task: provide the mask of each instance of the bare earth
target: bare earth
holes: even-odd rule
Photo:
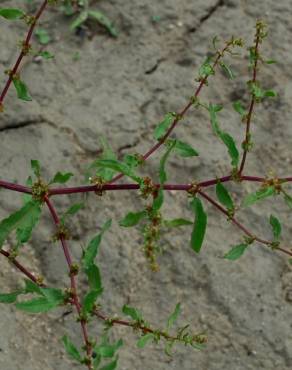
[[[261,68],[259,76],[264,88],[274,88],[279,96],[257,105],[252,127],[254,148],[247,161],[246,174],[264,176],[273,170],[278,176],[291,175],[292,103],[292,4],[291,0],[159,0],[137,1],[100,0],[93,5],[114,20],[119,32],[118,38],[114,39],[101,29],[91,24],[92,38],[78,36],[69,31],[69,20],[55,10],[47,11],[40,25],[48,30],[53,39],[47,48],[56,59],[37,63],[28,58],[22,70],[22,77],[28,84],[33,100],[30,104],[17,100],[13,88],[9,93],[0,122],[0,157],[1,179],[24,183],[30,171],[30,159],[38,159],[43,167],[44,176],[48,178],[58,171],[72,171],[75,175],[70,185],[84,184],[83,170],[96,158],[100,150],[99,136],[104,135],[121,158],[125,153],[144,153],[153,143],[153,129],[165,113],[182,109],[197,85],[195,79],[199,67],[212,47],[212,39],[216,34],[222,42],[233,35],[245,38],[247,47],[252,44],[256,18],[261,17],[268,22],[270,33],[263,45],[263,55],[268,59],[276,59],[279,63]],[[115,328],[112,336],[117,339],[123,336],[125,344],[120,351],[119,370],[191,369],[196,370],[287,370],[292,368],[292,269],[284,256],[256,244],[237,262],[230,262],[221,258],[232,245],[241,241],[242,234],[210,205],[205,204],[209,217],[206,239],[201,253],[196,256],[189,246],[191,229],[187,227],[165,233],[161,241],[165,253],[159,257],[160,270],[157,274],[150,271],[141,250],[143,241],[138,228],[121,229],[117,222],[128,212],[142,209],[143,201],[135,192],[108,193],[103,197],[88,195],[85,209],[74,218],[71,227],[73,239],[70,245],[75,258],[80,257],[81,249],[107,219],[112,218],[113,226],[104,237],[98,258],[105,290],[101,303],[105,312],[121,315],[121,307],[127,303],[140,309],[147,320],[161,328],[178,301],[182,303],[182,314],[178,322],[179,327],[189,323],[195,332],[207,331],[209,339],[207,349],[200,352],[177,345],[174,357],[170,358],[164,354],[162,345],[149,345],[139,351],[136,346],[137,335],[130,330]],[[74,322],[73,314],[62,318],[62,309],[48,314],[28,315],[2,303],[0,321],[0,370],[63,370],[79,368],[68,360],[59,339],[67,332],[76,344],[80,343],[80,326]],[[187,142],[199,151],[200,157],[184,160],[172,155],[168,164],[169,182],[184,183],[229,174],[230,162],[225,148],[212,133],[207,112],[193,109],[175,131],[176,137]],[[239,147],[244,135],[244,127],[230,102],[240,99],[247,105],[246,82],[249,78],[247,66],[247,52],[244,48],[244,56],[232,60],[231,64],[238,78],[229,82],[220,70],[204,90],[202,96],[203,101],[226,105],[220,121],[223,128],[235,137]],[[54,230],[48,211],[44,210],[42,220],[29,245],[25,246],[20,260],[34,271],[42,274],[50,286],[67,287],[69,283],[64,257],[58,245],[50,242]],[[291,246],[292,216],[286,204],[279,198],[263,201],[247,211],[239,211],[238,218],[257,235],[268,239],[272,237],[268,219],[272,212],[283,222],[283,245]],[[22,40],[26,29],[22,22],[9,22],[0,18],[1,72],[13,65],[17,54],[17,41]],[[192,217],[186,194],[172,192],[167,195],[163,213],[167,218]],[[7,292],[22,284],[23,278],[5,259],[0,258],[0,292]],[[21,196],[5,190],[0,191],[0,215],[2,219],[22,205]],[[242,195],[257,188],[244,182],[242,188],[235,183],[227,185],[239,205]],[[60,212],[83,197],[77,196],[54,197],[54,203]],[[161,150],[147,164],[145,172],[156,178]],[[0,1],[1,7],[21,7],[20,1]],[[91,334],[98,337],[101,329],[100,323],[91,323]],[[3,87],[6,76],[1,74],[0,82]]]

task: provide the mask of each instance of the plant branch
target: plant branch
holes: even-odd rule
[[[72,267],[73,263],[67,242],[64,237],[65,236],[61,233],[58,235],[65,257],[68,266],[71,285],[71,297],[74,305],[79,316],[81,326],[84,340],[86,348],[86,352],[89,360],[90,358],[90,363],[86,364],[89,370],[93,369],[92,368],[92,360],[91,362],[92,354],[92,346],[89,340],[86,322],[82,317],[82,306],[79,299],[78,295],[77,288],[76,276],[72,272]],[[55,224],[58,233],[59,228],[60,224],[60,220],[55,210],[55,209],[48,196],[46,196],[45,201],[49,209]]]
[[[251,232],[243,225],[233,217],[230,217],[230,216],[227,210],[223,207],[207,194],[206,193],[201,191],[202,190],[198,190],[199,194],[216,208],[228,217],[228,221],[229,220],[245,233],[248,237],[252,238],[253,240],[265,245],[270,248],[278,250],[290,256],[292,256],[292,251],[285,249],[281,247],[272,247],[272,243],[271,242],[264,239],[262,239],[256,236]]]
[[[239,170],[239,175],[241,175],[243,171],[245,165],[247,154],[249,149],[250,135],[250,131],[251,121],[256,100],[255,96],[252,92],[251,95],[251,99],[247,116],[246,127],[244,144],[244,150]],[[256,83],[257,75],[257,71],[259,51],[260,36],[260,32],[261,32],[259,27],[257,27],[255,42],[254,52],[255,56],[255,62],[254,60],[253,70],[252,83]]]
[[[29,50],[30,46],[30,41],[34,30],[38,21],[45,9],[48,3],[48,0],[44,0],[34,17],[34,19],[31,25],[30,26],[24,42],[20,53],[14,65],[14,66],[10,72],[6,83],[4,87],[0,96],[0,112],[3,111],[3,103],[14,77],[18,71],[20,65],[23,59],[27,54],[27,50]]]

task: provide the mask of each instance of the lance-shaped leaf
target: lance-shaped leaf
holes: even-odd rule
[[[282,229],[281,224],[277,217],[270,215],[270,219],[269,220],[272,227],[273,234],[275,242],[276,241],[278,241],[281,235],[281,233]]]
[[[148,333],[144,335],[137,341],[137,347],[140,348],[144,348],[146,344],[150,341],[155,339],[155,335],[152,333]]]
[[[98,167],[110,169],[114,171],[122,173],[127,176],[131,178],[135,181],[139,183],[141,183],[142,179],[134,174],[132,168],[127,165],[126,163],[120,162],[117,160],[106,159],[102,159],[100,160],[96,160],[95,163],[96,167]]]
[[[28,241],[32,232],[33,228],[38,221],[41,213],[41,205],[37,202],[32,200],[25,204],[22,208],[1,221],[0,226],[0,249],[4,242],[12,231],[17,229],[19,230],[18,234],[19,242],[23,243]]]
[[[30,300],[16,303],[16,308],[30,313],[39,313],[46,312],[53,309],[59,305],[59,303],[48,300],[46,297],[40,297],[38,298],[34,298]]]
[[[198,253],[200,252],[203,242],[207,225],[207,215],[204,210],[203,207],[201,200],[196,197],[192,199],[191,203],[190,203],[192,208],[195,215],[195,219],[193,228],[191,236],[191,246],[194,251]]]
[[[243,206],[241,207],[247,207],[251,205],[252,205],[258,201],[266,198],[271,196],[275,194],[275,188],[272,186],[266,186],[261,188],[255,192],[248,194],[243,200],[241,205]]]
[[[229,66],[223,61],[222,62],[221,60],[220,65],[228,78],[230,79],[234,79],[235,77],[235,76],[233,72]]]
[[[178,303],[175,308],[175,309],[171,315],[169,317],[167,321],[167,328],[168,330],[173,326],[181,312],[181,305],[182,304]]]
[[[14,292],[8,293],[0,293],[0,303],[14,303],[19,295],[23,293],[23,290],[19,290]]]
[[[89,243],[84,253],[82,260],[84,268],[86,269],[88,268],[93,264],[98,252],[98,249],[104,233],[106,231],[110,228],[111,224],[111,220],[107,220],[109,221],[106,221],[102,228],[101,232],[94,237]]]
[[[111,147],[104,137],[100,137],[99,139],[102,149],[102,153],[99,159],[95,160],[88,168],[89,172],[90,172],[94,169],[96,170],[94,175],[100,177],[106,181],[106,182],[111,180],[112,179],[115,172],[115,171],[109,168],[105,168],[103,167],[101,168],[97,166],[97,162],[101,159],[117,160],[117,158]]]
[[[228,191],[224,185],[220,182],[219,181],[216,185],[216,194],[218,199],[220,203],[228,209],[234,209],[234,206],[233,201]]]
[[[75,345],[74,345],[68,337],[67,335],[64,335],[62,338],[63,343],[66,351],[69,356],[77,361],[81,363],[82,361],[82,357]]]
[[[129,212],[119,223],[120,226],[127,227],[131,227],[137,225],[141,220],[147,216],[147,213],[144,209],[143,211],[134,213],[135,212]]]
[[[79,27],[87,20],[88,16],[88,11],[82,11],[72,23],[71,22],[70,29],[73,30]]]
[[[64,223],[67,218],[76,214],[80,209],[84,208],[84,203],[76,203],[74,204],[66,210],[64,214],[62,215],[61,220]]]
[[[206,59],[199,69],[199,76],[201,79],[215,74],[215,71],[213,67],[210,63],[212,60],[212,58],[208,57]]]
[[[288,194],[282,190],[282,191],[284,195],[284,200],[286,204],[287,204],[290,209],[292,209],[292,197]]]
[[[35,176],[38,178],[41,176],[41,169],[40,162],[37,160],[31,160],[31,168]]]
[[[25,14],[22,10],[15,8],[1,8],[0,11],[0,16],[4,17],[5,19],[12,20],[18,19],[24,16]]]
[[[233,167],[237,167],[239,162],[239,153],[234,140],[229,134],[220,129],[218,122],[217,115],[217,114],[223,107],[220,105],[214,105],[210,104],[208,110],[209,110],[212,127],[215,134],[223,141],[226,146],[228,150],[228,152],[231,158],[231,163]]]
[[[117,369],[118,362],[118,358],[115,359],[115,360],[106,365],[99,369],[102,370],[113,370]]]
[[[232,248],[229,252],[224,255],[224,258],[233,261],[238,259],[243,255],[245,251],[248,246],[248,245],[243,243],[238,245],[237,245]]]
[[[51,40],[51,38],[47,30],[41,28],[37,28],[39,29],[36,29],[35,34],[38,39],[39,43],[43,45],[47,45]]]
[[[129,316],[135,321],[142,321],[142,316],[141,312],[137,309],[133,307],[126,305],[124,305],[122,309],[122,311],[125,315]]]
[[[240,101],[237,101],[233,103],[233,107],[235,111],[239,114],[240,114],[241,117],[245,116],[246,112]]]
[[[18,98],[25,101],[32,101],[32,99],[30,95],[27,87],[25,83],[17,77],[18,78],[13,78],[13,84],[16,90]]]
[[[29,194],[23,194],[23,197],[22,195],[24,205],[32,200],[32,196]],[[32,178],[33,177],[29,176],[26,181],[26,186],[31,187],[32,187],[33,183]]]
[[[39,295],[43,295],[42,291],[40,286],[34,282],[28,279],[25,279],[25,293],[35,293]]]
[[[182,157],[189,157],[198,156],[199,154],[197,151],[188,144],[183,142],[179,140],[169,139],[166,143],[167,146],[171,146],[175,140],[174,151],[175,152]]]
[[[116,29],[113,24],[108,17],[107,17],[102,13],[98,11],[94,10],[89,10],[88,13],[89,17],[90,17],[98,21],[98,23],[105,27],[110,34],[111,36],[116,37],[118,36],[118,33]]]
[[[50,184],[56,183],[63,184],[67,182],[72,176],[74,176],[71,172],[65,173],[57,172],[54,177],[49,183]]]
[[[132,169],[139,166],[141,163],[142,165],[143,160],[139,159],[138,155],[126,154],[123,158],[123,162],[125,163]]]
[[[95,304],[96,300],[102,293],[103,289],[101,288],[98,290],[92,290],[87,293],[84,298],[82,304],[82,308],[84,313],[90,313],[92,310]]]
[[[112,344],[109,343],[107,337],[100,345],[95,347],[94,350],[95,351],[97,355],[99,355],[103,358],[112,358],[115,354],[116,351],[123,345],[123,341],[121,339]]]
[[[182,218],[176,218],[178,219],[168,220],[164,220],[163,222],[164,226],[173,228],[174,227],[178,227],[182,226],[193,225],[193,222]]]
[[[155,139],[160,140],[164,137],[167,132],[167,131],[173,122],[176,116],[176,113],[172,112],[168,113],[167,113],[164,118],[158,125],[155,129],[154,132],[154,137]]]
[[[93,263],[89,267],[84,270],[88,280],[89,286],[91,291],[95,290],[100,291],[98,290],[102,289],[102,285],[100,272],[98,266]]]
[[[163,193],[163,186],[164,184],[167,180],[167,174],[165,170],[165,168],[166,162],[169,156],[175,145],[176,141],[173,141],[166,151],[162,157],[160,161],[159,170],[160,188],[159,188],[157,197],[153,199],[153,209],[154,211],[158,211],[162,206],[164,200]]]

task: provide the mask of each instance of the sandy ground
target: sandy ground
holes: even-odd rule
[[[1,178],[24,183],[28,175],[31,158],[40,159],[45,177],[51,176],[57,171],[72,171],[75,175],[70,184],[82,184],[84,169],[100,152],[99,135],[106,137],[121,158],[124,153],[144,152],[153,144],[152,130],[166,112],[181,109],[195,89],[195,79],[198,68],[211,48],[211,40],[216,34],[222,41],[232,35],[245,38],[248,45],[252,44],[255,20],[261,16],[269,23],[270,33],[264,44],[263,56],[277,60],[278,64],[262,68],[259,77],[265,88],[275,88],[279,97],[257,106],[252,128],[255,146],[247,161],[246,174],[265,176],[271,170],[280,176],[291,175],[292,52],[292,1],[257,0],[161,0],[135,1],[101,0],[92,5],[104,11],[115,23],[120,33],[116,40],[92,24],[90,38],[77,36],[68,31],[69,21],[54,10],[45,13],[41,26],[49,31],[52,40],[47,49],[56,55],[54,60],[37,63],[28,60],[22,71],[22,78],[27,82],[34,101],[27,104],[15,99],[15,91],[11,90],[6,101],[6,110],[0,120]],[[147,320],[160,327],[177,302],[182,302],[182,314],[177,325],[189,323],[196,332],[207,331],[209,339],[207,349],[200,352],[177,345],[173,359],[166,356],[161,345],[150,345],[139,351],[134,343],[137,337],[132,331],[118,328],[113,331],[113,338],[124,337],[125,345],[120,351],[119,370],[191,369],[196,370],[287,370],[292,368],[292,270],[285,257],[256,244],[237,262],[232,263],[220,258],[235,243],[241,240],[241,233],[208,205],[209,225],[203,249],[198,256],[189,247],[190,230],[184,229],[166,233],[161,241],[166,253],[159,257],[160,273],[151,273],[141,251],[142,239],[138,230],[119,229],[118,222],[128,211],[140,210],[143,202],[135,192],[118,192],[101,198],[91,195],[86,199],[87,208],[72,220],[73,240],[70,244],[73,256],[78,258],[82,246],[94,235],[107,218],[113,218],[113,226],[104,238],[98,259],[105,289],[101,304],[106,312],[120,314],[123,304],[128,303],[142,310]],[[64,333],[69,333],[76,343],[80,342],[80,329],[70,314],[62,319],[62,310],[36,316],[26,315],[7,305],[1,305],[0,328],[0,370],[63,370],[79,368],[66,359],[60,340]],[[179,183],[225,175],[229,170],[229,159],[224,148],[212,134],[207,114],[200,110],[192,110],[176,131],[177,137],[190,143],[200,152],[200,157],[187,160],[171,157],[168,165],[170,182]],[[25,248],[21,260],[35,272],[39,271],[52,286],[69,286],[63,255],[59,247],[49,242],[54,228],[45,210],[40,225],[32,240]],[[222,115],[222,126],[241,143],[244,128],[229,102],[239,99],[248,102],[245,84],[248,79],[247,56],[230,61],[238,78],[229,82],[220,71],[201,95],[205,101],[225,104],[226,108]],[[272,238],[268,218],[272,212],[281,219],[283,226],[283,245],[291,245],[291,214],[282,199],[265,201],[238,215],[239,219],[261,237]],[[0,19],[0,62],[2,71],[10,67],[17,56],[16,43],[23,38],[25,27],[18,22],[9,23]],[[167,195],[163,213],[169,217],[191,216],[186,195],[174,192]],[[9,291],[22,283],[22,277],[2,258],[0,262],[0,291]],[[4,217],[21,205],[21,197],[3,190],[0,194],[0,216]],[[55,198],[55,206],[61,211],[83,197],[72,196]],[[228,186],[238,203],[241,195],[256,188],[250,184],[243,184],[241,192],[237,184]],[[156,175],[160,155],[154,155],[145,169],[152,177]],[[1,1],[1,6],[19,6],[19,1]],[[91,323],[91,333],[98,336],[100,325]],[[6,77],[1,75],[0,81],[2,87]]]

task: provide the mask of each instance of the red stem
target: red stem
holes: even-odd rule
[[[33,32],[38,21],[45,9],[48,3],[48,0],[44,0],[42,4],[34,17],[35,21],[30,26],[21,51],[17,59],[13,68],[9,74],[7,81],[0,96],[0,112],[2,108],[3,110],[3,102],[6,96],[14,76],[17,72],[20,65],[23,59],[26,54],[23,50],[30,47],[29,46],[29,45]]]
[[[245,140],[246,146],[244,149],[242,160],[240,165],[239,174],[240,175],[242,174],[245,164],[248,151],[248,143],[249,141],[251,120],[255,103],[255,98],[253,94],[252,96],[248,113],[247,118],[246,127]],[[252,83],[256,83],[257,74],[258,56],[258,52],[260,36],[257,31],[256,37],[255,48],[255,52],[256,58],[254,63]]]
[[[80,322],[83,336],[86,347],[86,350],[88,358],[91,359],[92,353],[92,348],[89,340],[86,323],[81,317],[82,312],[82,308],[81,304],[79,300],[77,289],[77,284],[75,275],[71,273],[73,264],[69,249],[68,244],[63,235],[60,233],[59,237],[65,257],[68,267],[70,276],[71,288],[73,303],[75,306],[77,311],[80,318]],[[60,224],[60,220],[55,210],[55,209],[48,196],[46,196],[45,201],[49,209],[57,229],[58,230]],[[91,363],[87,365],[88,369],[92,369]]]
[[[26,276],[31,280],[36,283],[38,284],[38,279],[26,268],[19,262],[14,258],[11,258],[11,253],[2,249],[1,248],[0,253],[2,255],[9,259],[12,264]],[[42,286],[43,286],[43,284],[39,284]]]

